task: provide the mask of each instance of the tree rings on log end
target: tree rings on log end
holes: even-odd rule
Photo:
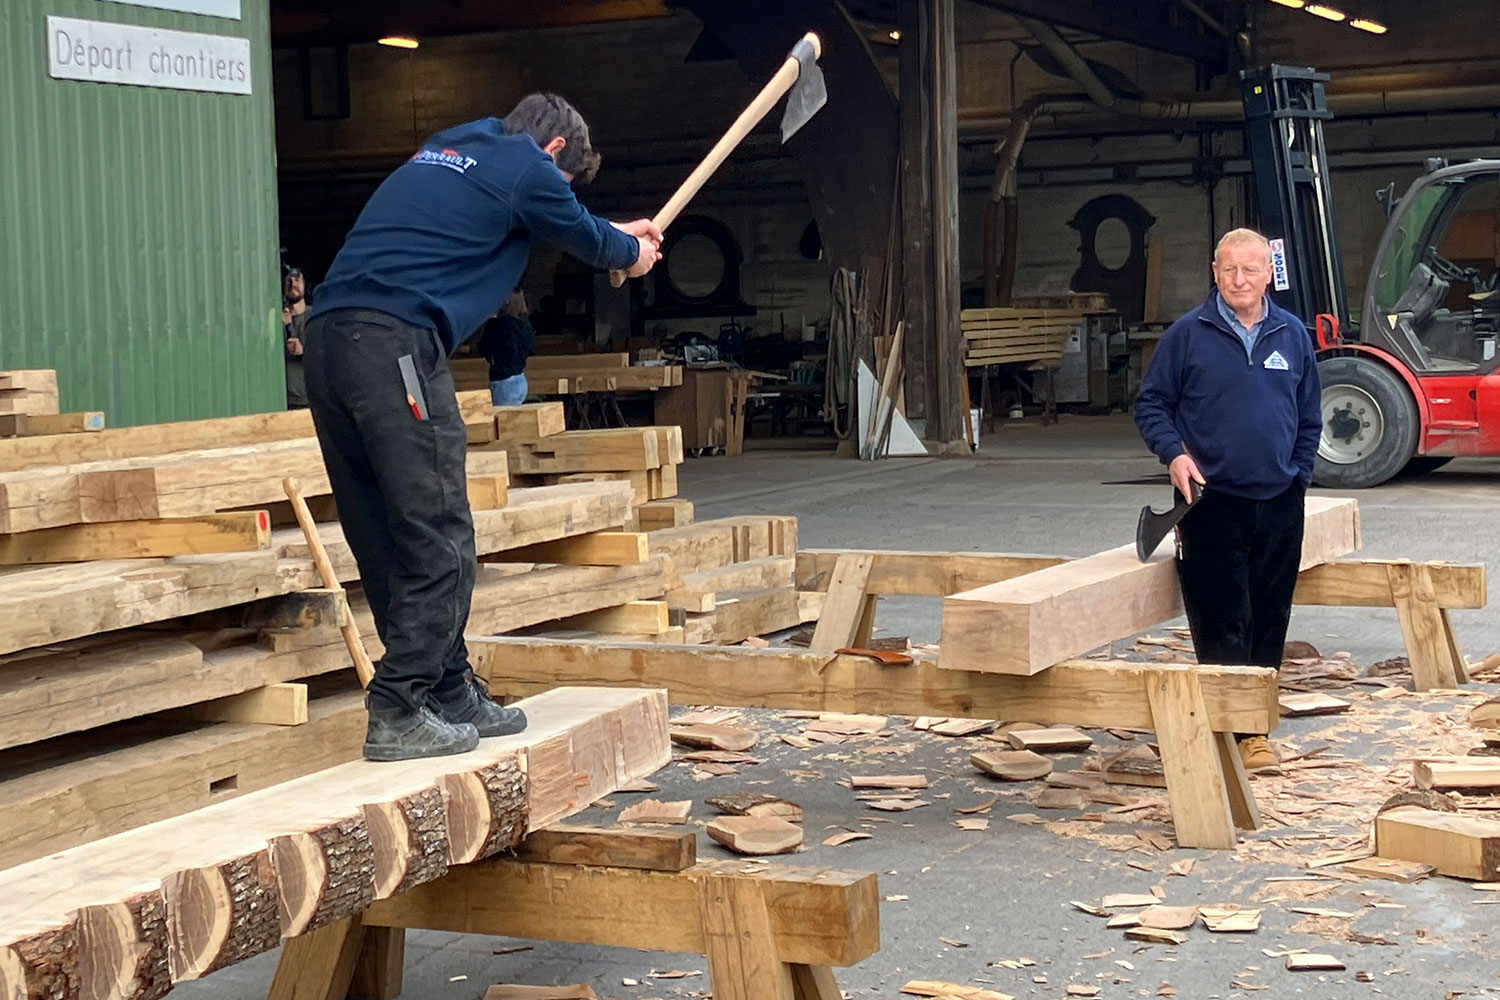
[[[364,820],[361,816],[344,818],[314,830],[298,832],[272,839],[270,851],[280,888],[279,903],[282,936],[292,937],[362,911],[374,900],[374,853]]]
[[[78,912],[80,941],[79,982],[81,1000],[155,1000],[171,990],[167,918],[163,891],[157,886],[122,901],[86,907]]]
[[[375,857],[374,898],[381,899],[440,877],[448,870],[449,845],[447,819],[442,792],[434,785],[393,801],[365,804],[362,809]]]
[[[268,850],[263,850],[222,863],[173,873],[162,884],[168,904],[169,957],[172,979],[177,982],[195,979],[226,966],[277,947],[281,940],[276,875]]]

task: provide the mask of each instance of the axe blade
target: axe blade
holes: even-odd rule
[[[1190,504],[1179,495],[1173,507],[1164,513],[1155,512],[1149,505],[1141,507],[1136,534],[1136,551],[1140,561],[1147,562],[1165,537],[1192,509]],[[1194,502],[1201,498],[1202,491],[1195,481],[1191,486]]]
[[[810,120],[827,102],[826,82],[817,61],[819,53],[810,40],[804,37],[792,50],[791,56],[799,61],[799,71],[797,80],[790,90],[781,123],[781,136],[784,143]]]

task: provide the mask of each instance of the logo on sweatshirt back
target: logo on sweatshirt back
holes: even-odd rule
[[[451,149],[424,149],[414,155],[409,162],[442,166],[462,174],[478,162],[474,159]]]
[[[1263,364],[1264,368],[1274,370],[1289,370],[1289,364],[1279,351],[1273,351],[1265,360]]]

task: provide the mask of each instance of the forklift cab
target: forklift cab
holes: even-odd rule
[[[1396,206],[1379,245],[1364,299],[1359,340],[1397,356],[1417,375],[1488,374],[1500,369],[1500,210],[1500,159],[1435,168],[1417,180]]]

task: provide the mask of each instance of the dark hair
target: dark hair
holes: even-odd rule
[[[577,182],[588,183],[596,175],[601,157],[591,146],[588,127],[579,112],[561,97],[552,94],[536,93],[523,98],[503,121],[506,134],[527,134],[541,147],[560,135],[566,144],[556,157],[558,169],[573,174]]]

